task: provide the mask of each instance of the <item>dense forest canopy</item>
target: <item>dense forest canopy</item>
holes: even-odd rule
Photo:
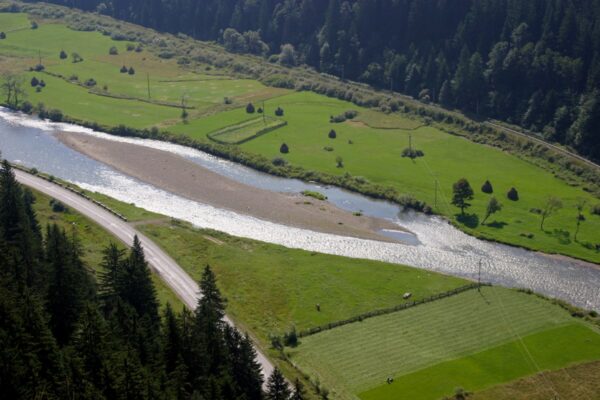
[[[570,145],[594,159],[600,157],[600,2],[593,0],[257,0],[54,0],[55,3],[96,11],[162,31],[186,33],[198,39],[221,41],[230,51],[279,56],[282,63],[304,63],[320,71],[402,92],[426,101],[433,101],[468,112],[508,121],[542,133],[548,140]]]

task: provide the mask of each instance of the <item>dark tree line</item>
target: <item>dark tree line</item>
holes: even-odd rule
[[[592,0],[255,0],[53,0],[57,3],[100,12],[163,31],[185,33],[199,39],[223,41],[230,51],[279,54],[284,44],[293,44],[297,62],[310,65],[321,71],[404,92],[425,101],[432,101],[482,115],[506,120],[543,133],[547,139],[573,146],[588,156],[600,159],[600,2]],[[290,47],[285,47],[286,62],[290,62]]]
[[[186,310],[177,313],[168,305],[162,315],[143,250],[137,237],[130,252],[111,245],[104,250],[101,273],[96,281],[81,257],[82,250],[75,235],[53,224],[41,229],[33,207],[35,196],[18,184],[9,164],[4,162],[0,169],[0,348],[0,393],[6,399],[224,399],[252,400],[265,398],[262,388],[263,377],[250,339],[222,321],[226,302],[217,288],[214,274],[207,265],[199,285],[204,294],[194,312]]]

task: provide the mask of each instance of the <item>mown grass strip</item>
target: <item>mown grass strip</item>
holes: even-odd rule
[[[298,337],[304,337],[316,334],[320,332],[336,328],[356,322],[361,322],[366,319],[393,313],[411,308],[420,305],[447,298],[470,290],[492,285],[489,283],[483,283],[481,284],[474,283],[460,287],[413,301],[407,302],[391,307],[376,310],[365,313],[343,320],[333,322],[320,326],[307,329],[299,332]]]
[[[453,394],[456,388],[463,388],[470,393],[540,372],[540,370],[561,368],[573,363],[600,359],[600,335],[582,324],[571,324],[566,326],[548,330],[524,337],[522,341],[518,340],[458,359],[441,363],[419,371],[396,378],[392,384],[385,384],[359,395],[362,400],[389,400],[401,398],[416,400],[436,400]],[[551,380],[544,373],[538,375],[539,383],[546,387],[547,391],[554,396]]]
[[[450,360],[478,352],[516,340],[515,335],[524,336],[572,323],[574,319],[563,309],[545,300],[512,290],[495,287],[483,287],[480,293],[473,290],[404,311],[366,320],[303,338],[298,347],[287,350],[298,367],[307,374],[318,379],[328,388],[336,388],[341,396],[351,398],[355,395],[372,389],[384,383],[387,377],[405,375]]]

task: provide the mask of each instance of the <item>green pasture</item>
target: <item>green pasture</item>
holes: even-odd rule
[[[474,290],[448,298],[387,315],[340,327],[301,339],[301,343],[297,348],[289,349],[293,360],[303,372],[317,378],[327,387],[336,390],[340,398],[349,398],[380,386],[391,376],[396,378],[455,359],[460,358],[517,340],[521,337],[573,323],[573,318],[563,309],[535,296],[497,287],[483,287],[481,293]]]
[[[280,106],[284,109],[287,126],[244,144],[242,148],[250,152],[261,154],[269,158],[283,157],[293,164],[301,165],[308,169],[338,175],[349,173],[354,176],[363,176],[375,183],[394,187],[401,193],[411,194],[433,206],[436,205],[436,179],[438,183],[436,212],[456,219],[460,210],[450,204],[453,183],[463,177],[469,180],[475,192],[475,197],[465,218],[460,218],[459,226],[467,232],[493,239],[551,253],[562,253],[600,263],[600,252],[587,247],[600,243],[600,217],[590,214],[589,207],[600,201],[579,188],[570,186],[537,166],[497,149],[444,133],[434,127],[424,126],[415,130],[393,129],[373,129],[352,121],[336,124],[329,122],[329,117],[350,109],[363,110],[349,103],[302,91],[267,101],[268,110]],[[487,178],[492,182],[495,195],[505,207],[501,212],[489,218],[485,226],[481,224],[490,195],[482,193],[480,189]],[[542,209],[549,195],[561,198],[565,207],[547,220],[544,231],[540,230],[540,217],[530,211],[535,208]],[[579,198],[587,200],[585,218],[576,242],[574,238],[577,213],[575,207]],[[409,145],[409,134],[415,148],[424,151],[425,157],[413,160],[401,157],[401,151]],[[215,116],[212,122],[220,116],[226,123],[244,117],[236,110]],[[507,199],[506,194],[512,186],[519,191],[520,199],[517,203]],[[280,145],[285,142],[289,146],[290,154],[279,154]],[[337,139],[328,139],[329,129],[336,129]],[[337,168],[336,156],[343,157],[344,168]],[[333,152],[324,151],[325,146],[333,147]],[[521,236],[533,234],[531,239]]]
[[[221,129],[211,133],[208,136],[212,139],[218,142],[231,144],[235,144],[250,140],[262,132],[267,133],[272,130],[277,129],[285,125],[285,122],[271,117],[267,118],[263,118],[263,116],[259,116],[254,119],[246,121],[227,127]]]
[[[485,351],[442,363],[410,374],[398,377],[392,384],[385,384],[359,395],[362,400],[392,400],[400,399],[423,400],[437,400],[453,394],[456,388],[462,388],[469,392],[479,391],[501,383],[510,382],[522,377],[532,375],[541,371],[558,369],[574,363],[600,359],[600,335],[586,326],[579,324],[570,324],[565,326],[540,332]],[[554,384],[543,375],[537,377],[541,384],[549,389]]]
[[[65,213],[58,213],[53,211],[50,202],[51,198],[37,191],[35,193],[36,201],[34,208],[43,231],[48,224],[56,223],[69,233],[74,232],[81,245],[83,256],[83,260],[95,276],[100,270],[99,264],[102,262],[102,250],[112,242],[116,243],[121,247],[125,247],[122,243],[111,235],[98,225],[80,214],[74,210],[70,209]],[[164,306],[168,301],[175,309],[179,310],[183,307],[183,303],[160,278],[157,274],[152,274],[153,280],[160,303]]]
[[[93,121],[110,126],[124,125],[136,128],[148,128],[172,119],[178,120],[182,111],[178,108],[161,106],[144,102],[133,100],[116,99],[89,93],[88,89],[75,84],[67,83],[62,79],[35,72],[27,72],[24,76],[27,83],[28,100],[33,104],[44,103],[47,109],[57,108],[68,116],[85,121]],[[39,93],[28,84],[33,76],[45,81],[46,87]]]
[[[403,293],[413,292],[413,299],[419,299],[464,285],[464,280],[413,268],[372,261],[340,257],[289,249],[279,246],[233,237],[217,232],[195,229],[187,224],[166,224],[140,225],[139,229],[164,249],[195,279],[199,279],[205,265],[210,264],[217,276],[220,288],[228,299],[228,314],[244,327],[254,332],[263,343],[268,343],[269,334],[282,334],[294,327],[300,330],[343,319],[376,309],[404,303]],[[320,304],[320,312],[316,308],[316,304]]]

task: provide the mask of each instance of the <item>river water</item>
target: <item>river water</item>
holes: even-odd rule
[[[326,187],[297,180],[274,177],[190,148],[152,140],[115,137],[73,125],[51,123],[19,114],[0,108],[0,150],[4,158],[48,173],[86,189],[98,192],[152,211],[190,222],[200,227],[215,229],[229,234],[311,251],[404,264],[476,280],[480,260],[482,280],[511,287],[525,287],[550,296],[560,298],[582,307],[600,310],[600,267],[564,257],[554,257],[512,247],[479,240],[463,233],[440,218],[400,211],[397,205],[371,199],[333,187]],[[327,195],[330,201],[339,207],[351,211],[361,211],[366,215],[388,219],[412,233],[386,232],[403,240],[406,244],[379,242],[320,233],[269,222],[186,199],[135,179],[69,148],[58,141],[52,134],[58,131],[80,132],[122,142],[127,142],[173,152],[222,175],[263,189],[284,192],[299,192],[303,190],[315,190]]]

